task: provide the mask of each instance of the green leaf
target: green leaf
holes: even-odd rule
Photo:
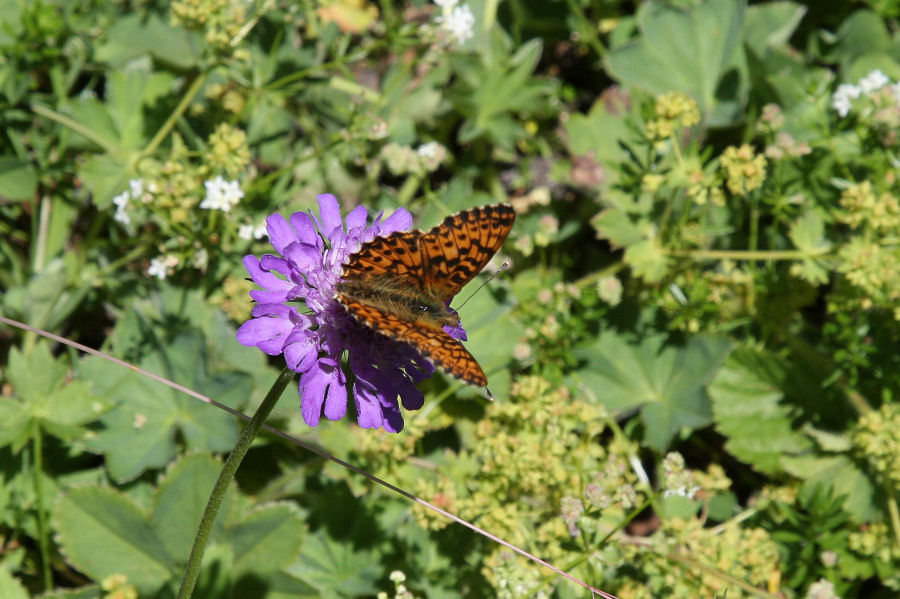
[[[657,94],[673,91],[681,91],[693,97],[698,103],[708,125],[720,127],[733,124],[742,117],[741,112],[747,93],[746,72],[742,50],[743,3],[739,0],[717,0],[703,2],[688,10],[682,10],[660,2],[648,2],[641,5],[637,17],[640,36],[634,42],[610,51],[605,60],[607,68],[616,79],[627,85],[636,86]]]
[[[792,426],[791,410],[780,402],[784,399],[783,387],[786,374],[786,365],[774,356],[747,348],[739,348],[732,353],[709,386],[708,390],[712,406],[716,429],[727,438],[726,449],[733,455],[763,473],[776,474],[782,471],[781,460],[783,456],[799,454],[810,449],[812,445],[807,437]]]
[[[635,275],[642,278],[649,283],[659,282],[668,273],[668,258],[655,239],[648,239],[625,248],[624,260],[633,270]]]
[[[857,10],[841,23],[836,34],[836,42],[833,49],[828,54],[826,58],[830,61],[837,62],[845,67],[861,56],[868,54],[877,54],[888,50],[890,43],[890,35],[883,19],[875,12],[868,10]]]
[[[186,562],[192,545],[197,528],[211,492],[221,470],[222,464],[209,454],[194,454],[182,458],[173,464],[162,478],[153,501],[153,508],[150,518],[150,524],[157,535],[163,541],[168,553],[180,562]],[[225,517],[230,511],[232,493],[228,492],[224,500],[214,527],[214,538],[224,530]]]
[[[105,454],[110,475],[119,482],[133,479],[146,469],[162,467],[175,456],[176,436],[180,433],[188,448],[200,451],[228,451],[237,439],[238,427],[234,418],[221,410],[155,382],[101,360],[87,359],[82,363],[85,378],[96,382],[95,389],[98,394],[104,394],[118,406],[101,420],[105,427],[88,443],[88,447]],[[219,373],[211,376],[207,369],[205,342],[203,336],[195,330],[178,333],[169,345],[155,345],[157,351],[139,361],[142,367],[199,391],[215,394],[215,399],[237,405],[242,404],[253,385],[250,375],[238,373]],[[140,339],[147,337],[137,315],[120,318],[113,336],[125,341],[119,351],[128,351],[125,342],[148,351]]]
[[[54,528],[57,532],[61,550],[70,563],[97,581],[114,574],[124,574],[130,583],[135,585],[142,594],[149,594],[160,588],[172,577],[174,561],[161,541],[147,523],[139,508],[126,497],[112,489],[100,487],[74,488],[58,502],[54,511]]]
[[[778,49],[784,47],[788,42],[807,11],[806,7],[797,3],[788,1],[776,1],[747,7],[744,25],[744,39],[747,46],[759,56],[763,56],[769,49]]]
[[[800,276],[811,283],[818,285],[828,283],[830,270],[823,260],[817,257],[830,249],[831,245],[825,235],[825,225],[824,218],[821,212],[817,210],[809,210],[792,222],[789,234],[790,238],[797,248],[812,255],[801,259],[801,265]]]
[[[295,505],[286,503],[279,503],[264,506],[255,510],[240,523],[228,529],[227,536],[234,548],[235,561],[234,566],[238,571],[258,573],[268,573],[287,566],[297,559],[305,529],[305,524]]]
[[[374,595],[377,590],[375,582],[381,569],[378,557],[373,552],[355,550],[350,543],[341,543],[330,538],[322,531],[315,535],[308,535],[302,549],[302,555],[296,563],[284,569],[286,573],[315,587],[322,596],[337,596]]]
[[[176,447],[174,426],[177,419],[177,405],[172,390],[158,383],[97,358],[90,358],[82,362],[82,370],[86,378],[95,382],[95,388],[100,394],[99,383],[105,378],[108,383],[105,398],[119,405],[101,419],[104,429],[98,432],[95,437],[86,442],[88,449],[105,454],[107,468],[111,477],[119,483],[132,480],[148,468],[159,468],[166,464],[175,454]]]
[[[114,197],[126,189],[127,181],[137,176],[126,164],[121,155],[97,154],[86,159],[79,169],[79,175],[88,189],[92,191],[94,204],[99,208],[106,208],[111,206]]]
[[[9,571],[0,566],[0,597],[7,599],[29,599],[29,594],[25,588]]]
[[[181,70],[188,70],[197,66],[202,55],[201,47],[191,35],[182,29],[173,27],[153,13],[145,14],[144,13],[125,14],[113,22],[106,32],[105,40],[96,47],[96,59],[118,68],[124,67],[128,63],[141,56],[150,54]]]
[[[875,502],[875,489],[868,475],[857,467],[851,459],[844,455],[826,456],[807,455],[795,457],[785,456],[782,461],[785,471],[805,481],[808,486],[820,485],[831,490],[835,496],[844,496],[844,508],[851,513],[856,522],[868,522],[878,518],[881,513]]]
[[[37,173],[32,165],[14,156],[0,156],[0,195],[7,200],[20,201],[33,200],[37,189]]]
[[[52,435],[65,440],[72,440],[82,437],[86,432],[82,425],[97,420],[108,406],[93,395],[88,384],[80,381],[64,382],[68,369],[63,364],[52,357],[46,344],[37,344],[28,356],[23,356],[17,348],[10,350],[8,377],[17,399],[0,398],[0,421],[4,422],[0,430],[0,445],[11,445],[14,451],[18,451],[26,443],[37,426]]]
[[[693,337],[683,346],[666,346],[662,336],[651,336],[638,343],[631,342],[621,335],[611,332],[606,332],[591,343],[576,349],[575,355],[585,363],[576,373],[576,378],[595,393],[598,400],[611,410],[622,411],[640,407],[646,430],[646,442],[655,450],[662,452],[673,436],[683,428],[692,429],[704,426],[712,420],[709,402],[704,388],[728,354],[730,344],[727,340],[710,337]]]
[[[643,221],[634,222],[625,210],[619,209],[606,209],[594,217],[591,221],[592,226],[597,230],[599,236],[608,240],[614,248],[628,247],[641,242],[645,239]]]

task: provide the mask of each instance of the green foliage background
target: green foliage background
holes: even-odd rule
[[[900,412],[896,395],[900,379],[900,45],[897,2],[816,3],[740,1],[471,0],[472,38],[455,38],[447,29],[451,10],[424,1],[128,0],[0,0],[0,310],[2,314],[110,353],[244,411],[252,411],[281,366],[233,339],[250,310],[242,256],[268,251],[254,233],[268,214],[312,209],[321,192],[375,212],[404,206],[425,229],[451,212],[484,203],[511,202],[519,215],[502,256],[512,267],[462,309],[470,349],[487,370],[497,402],[440,375],[425,383],[426,402],[399,435],[360,429],[347,419],[310,429],[300,421],[296,394],[285,394],[270,423],[411,491],[619,597],[895,597],[900,590]],[[173,597],[209,490],[240,429],[235,418],[135,373],[11,328],[0,331],[0,597]],[[252,448],[216,524],[196,597],[582,597],[587,592],[341,467],[266,435]],[[205,208],[205,181],[237,181],[244,196],[228,211]]]

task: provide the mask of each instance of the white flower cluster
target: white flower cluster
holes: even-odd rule
[[[240,188],[238,181],[225,181],[220,175],[214,179],[203,182],[206,189],[206,198],[200,203],[199,207],[203,209],[220,210],[224,212],[229,212],[233,206],[237,204],[244,196],[243,192]]]
[[[239,227],[238,236],[242,239],[249,241],[256,239],[261,239],[267,236],[266,222],[264,221],[256,225],[250,224],[244,224]]]
[[[179,258],[169,255],[164,257],[160,256],[152,259],[147,271],[148,276],[155,277],[161,280],[165,280],[170,271],[179,264]]]
[[[131,201],[140,201],[144,203],[151,201],[153,192],[154,194],[157,190],[156,184],[152,182],[145,186],[143,179],[132,179],[128,181],[129,189],[117,195],[112,199],[116,207],[115,220],[126,225],[131,223],[131,218],[127,211]]]
[[[433,0],[442,10],[442,14],[434,20],[457,44],[461,45],[473,37],[474,33],[475,17],[469,6],[465,4],[459,6],[459,0]]]
[[[899,105],[900,103],[900,83],[891,83],[890,79],[880,70],[875,69],[854,84],[840,84],[832,96],[832,107],[842,117],[847,116],[851,110],[853,101],[863,96],[868,96],[887,86]]]

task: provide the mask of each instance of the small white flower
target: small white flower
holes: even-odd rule
[[[170,270],[171,269],[178,265],[179,261],[175,256],[170,255],[165,257],[157,257],[152,259],[147,271],[148,276],[153,276],[158,278],[161,280],[165,280]]]
[[[142,179],[131,179],[128,183],[132,199],[140,199],[144,192],[144,184]]]
[[[689,487],[682,486],[677,488],[664,490],[663,495],[664,498],[675,496],[685,497],[689,499],[694,499],[701,488],[698,486]]]
[[[844,97],[834,97],[832,102],[832,106],[837,113],[842,117],[846,117],[849,113],[852,107],[851,101]]]
[[[117,208],[113,219],[124,224],[130,224],[130,217],[126,211],[130,200],[129,192],[123,192],[113,197],[113,202]]]
[[[438,17],[435,21],[455,39],[458,44],[463,44],[474,36],[474,31],[475,17],[468,5],[455,6],[447,15]]]
[[[889,83],[890,80],[881,70],[877,69],[872,71],[859,81],[859,87],[864,94],[869,94],[880,89]]]
[[[439,144],[433,141],[419,146],[416,151],[419,156],[425,158],[432,158],[436,156]]]
[[[435,4],[446,10],[449,10],[453,8],[458,4],[458,0],[434,0]]]
[[[862,93],[862,88],[858,86],[850,84],[840,84],[832,96],[832,106],[842,118],[848,115],[852,107],[852,100],[858,98]]]
[[[220,175],[214,179],[203,182],[206,189],[206,197],[198,207],[205,209],[221,210],[227,212],[244,197],[244,193],[240,188],[238,181],[225,181]]]
[[[242,239],[249,241],[256,239],[263,239],[267,234],[265,222],[263,222],[254,226],[253,224],[244,224],[239,227],[238,236]]]

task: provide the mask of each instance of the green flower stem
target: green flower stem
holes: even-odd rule
[[[209,540],[218,511],[239,466],[256,436],[294,374],[290,369],[284,368],[242,433],[235,446],[226,460],[211,493],[197,530],[189,558],[186,565],[180,588],[176,599],[187,599],[191,596],[198,578],[204,552]]]
[[[137,157],[134,164],[130,164],[129,167],[134,167],[138,159],[153,153],[166,138],[174,127],[178,120],[188,108],[205,83],[207,78],[207,72],[202,72],[194,81],[179,103],[164,123],[157,132],[153,138]]]
[[[674,257],[684,257],[699,260],[709,259],[724,260],[756,260],[760,261],[783,260],[794,260],[806,258],[812,258],[826,255],[831,252],[829,248],[823,248],[812,251],[808,250],[755,251],[737,250],[688,250],[662,249],[665,254]]]
[[[97,144],[106,152],[114,155],[123,152],[120,148],[105,138],[97,134],[91,129],[77,120],[62,114],[40,104],[32,104],[31,108],[33,112],[56,122],[72,130]]]
[[[888,481],[885,486],[888,497],[887,505],[891,524],[895,537],[895,542],[898,548],[900,545],[900,510],[898,510],[896,491],[892,482]]]
[[[32,432],[33,444],[32,469],[33,483],[36,499],[37,523],[37,530],[41,560],[41,567],[43,579],[44,590],[48,592],[53,586],[50,564],[50,553],[42,479],[43,467],[42,431],[39,423],[35,421]]]

